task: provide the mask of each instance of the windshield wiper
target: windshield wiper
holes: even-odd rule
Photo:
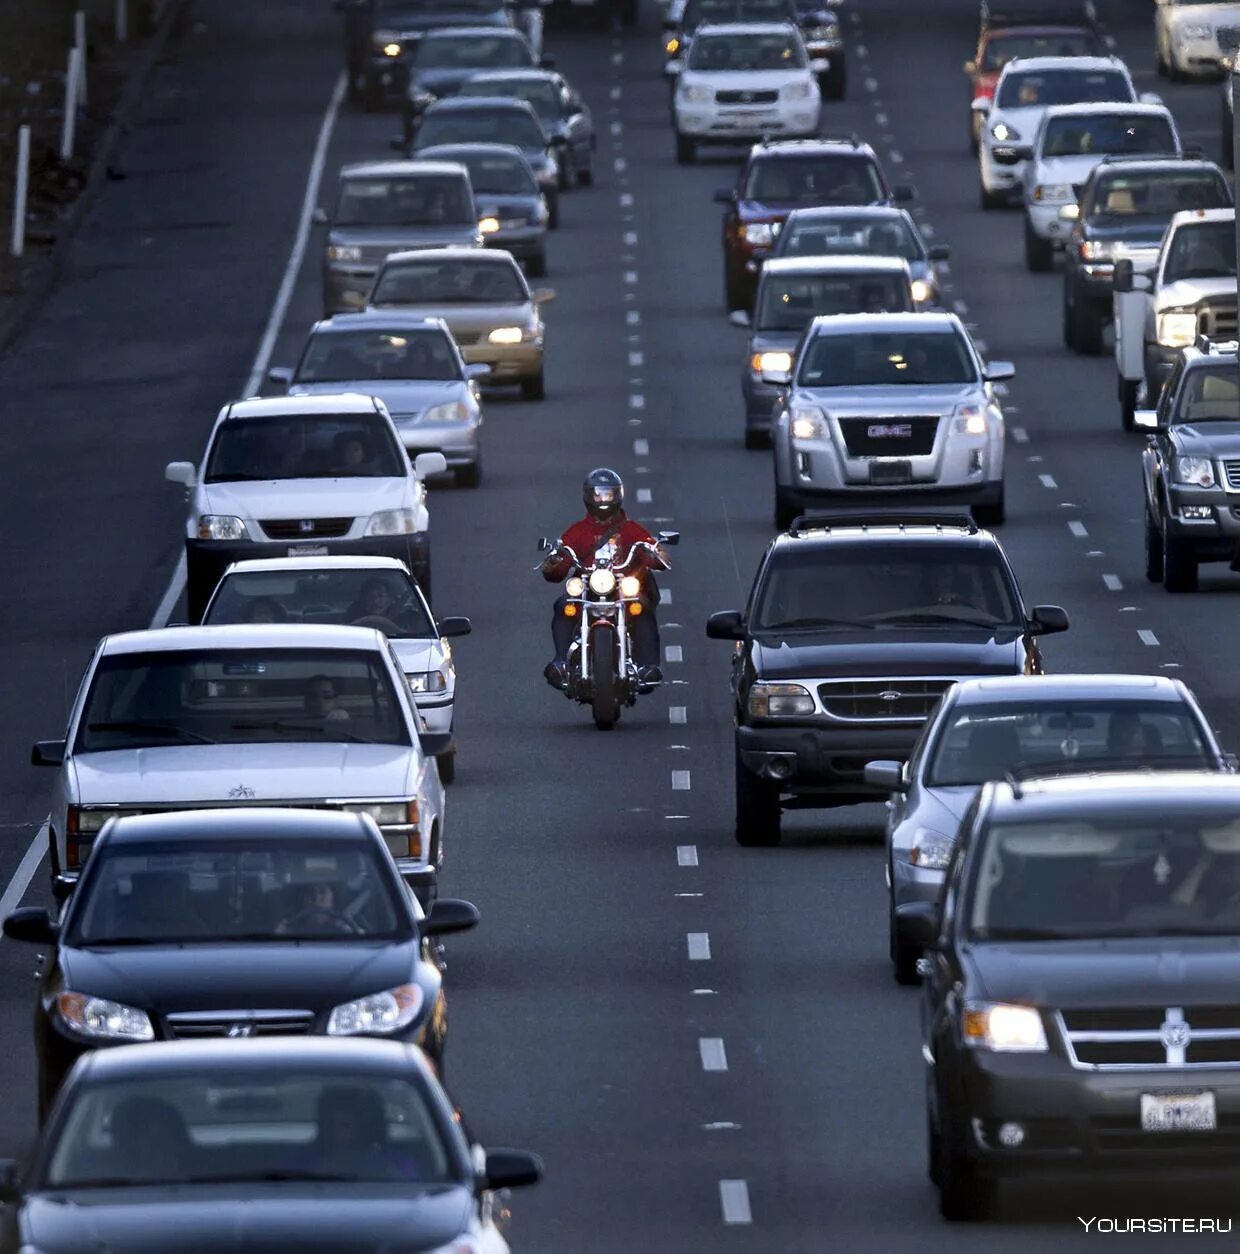
[[[259,475],[242,472],[220,474],[208,474],[205,479],[205,483],[252,482],[260,482],[275,478],[271,475]]]
[[[92,722],[87,725],[87,730],[91,732],[128,732],[138,735],[147,735],[199,744],[214,744],[218,742],[191,730],[170,724],[137,720],[115,720],[111,721]]]
[[[802,617],[770,625],[765,625],[758,630],[765,632],[771,632],[790,629],[797,629],[838,626],[843,627],[871,629],[873,624],[865,622],[847,619],[826,617]]]
[[[990,627],[1000,625],[991,620],[938,612],[915,611],[911,612],[884,615],[871,620],[872,625],[891,623],[919,623],[944,623],[967,626]]]
[[[973,938],[978,940],[993,941],[1024,941],[1082,939],[1082,937],[1059,930],[1031,927],[981,929],[974,932]]]
[[[334,725],[320,727],[314,724],[275,720],[264,722],[237,722],[230,725],[232,731],[272,731],[291,734],[306,732],[326,736],[330,733],[333,738],[337,737],[356,743],[376,743],[373,739],[359,735],[339,726],[339,720],[333,720]]]
[[[355,1183],[364,1179],[360,1174],[301,1170],[272,1169],[265,1171],[227,1173],[184,1177],[180,1180],[166,1182],[193,1185],[257,1182],[302,1182]]]

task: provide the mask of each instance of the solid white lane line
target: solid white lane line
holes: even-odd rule
[[[1105,587],[1110,591],[1116,592],[1123,589],[1122,581],[1118,575],[1111,573],[1103,573],[1102,578]]]
[[[724,1224],[752,1224],[752,1218],[748,1188],[745,1180],[720,1180],[719,1187]]]
[[[649,504],[652,500],[652,493],[650,489],[646,488],[641,488],[637,490],[637,500],[639,504]]]
[[[694,845],[682,845],[677,847],[677,857],[678,865],[682,867],[695,867],[699,865],[697,847]]]
[[[665,660],[669,663],[678,663],[683,662],[683,648],[680,644],[665,645]]]
[[[156,609],[150,624],[151,629],[165,626],[171,617],[172,611],[185,585],[187,565],[184,550],[182,550],[167,587]]]
[[[634,440],[633,448],[636,456],[648,456],[650,451],[649,442],[643,438]]]
[[[1054,478],[1049,474],[1041,474],[1038,476],[1041,483],[1045,488],[1052,489],[1056,489],[1058,485]]]
[[[670,706],[668,711],[669,715],[669,723],[676,725],[683,725],[687,723],[687,707],[683,706]]]
[[[702,1066],[705,1071],[712,1072],[724,1072],[728,1071],[726,1052],[722,1038],[699,1038],[699,1049]]]
[[[1160,643],[1158,638],[1152,630],[1146,629],[1139,629],[1137,633],[1142,643],[1148,647],[1156,647]]]
[[[26,851],[18,867],[0,899],[0,918],[5,917],[18,907],[48,847],[48,823],[44,822]]]
[[[689,959],[695,961],[707,961],[711,960],[711,954],[709,934],[705,932],[692,932],[687,934],[687,947]],[[691,865],[696,865],[696,852],[694,852],[694,861]],[[694,849],[690,846],[686,848]]]
[[[689,770],[676,770],[671,772],[672,784],[672,789],[678,791],[687,791],[691,789],[691,774]]]
[[[1068,523],[1068,528],[1073,535],[1079,538],[1083,538],[1087,536],[1088,532],[1084,524],[1078,520],[1073,520]]]

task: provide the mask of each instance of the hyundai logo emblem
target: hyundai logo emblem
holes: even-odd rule
[[[253,1036],[255,1031],[254,1025],[250,1023],[235,1023],[229,1026],[226,1035],[228,1039],[247,1039]]]

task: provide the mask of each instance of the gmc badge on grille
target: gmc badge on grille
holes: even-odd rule
[[[867,426],[866,433],[868,437],[873,439],[888,438],[895,438],[906,439],[912,436],[912,425],[908,423],[875,423]]]

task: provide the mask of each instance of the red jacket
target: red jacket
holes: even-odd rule
[[[588,515],[570,526],[561,537],[561,542],[576,553],[587,570],[591,567],[596,550],[610,539],[615,549],[613,567],[624,568],[633,545],[639,542],[656,543],[655,537],[621,510],[615,518],[601,523]],[[565,579],[573,567],[572,560],[565,554],[561,553],[547,560],[543,568],[544,579],[555,582]],[[649,585],[644,567],[662,568],[662,563],[650,553],[640,552],[633,567],[624,573],[637,573],[643,579],[644,591],[649,592]]]

